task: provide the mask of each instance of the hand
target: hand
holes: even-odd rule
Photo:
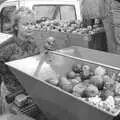
[[[55,38],[54,37],[50,37],[46,39],[48,40],[45,41],[44,48],[46,50],[50,50],[52,51],[56,50],[56,45]]]

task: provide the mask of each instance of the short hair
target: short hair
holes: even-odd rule
[[[25,16],[30,16],[28,15],[33,16],[34,16],[34,12],[28,8],[24,7],[22,7],[20,8],[13,13],[12,18],[12,30],[14,34],[17,34],[17,30],[15,29],[18,25],[19,22],[21,18]]]

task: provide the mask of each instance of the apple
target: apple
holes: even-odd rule
[[[104,75],[103,77],[104,85],[104,89],[114,89],[115,81],[108,75]]]
[[[83,96],[84,90],[86,89],[86,85],[82,83],[80,83],[76,85],[73,87],[73,92],[76,92],[80,94],[80,96]]]
[[[81,75],[83,79],[89,79],[90,75],[90,66],[88,65],[82,65],[81,70],[82,68],[82,74]]]
[[[72,84],[75,85],[79,83],[81,82],[76,79],[71,79]]]
[[[120,95],[120,83],[118,82],[116,82],[115,87],[115,93],[116,95]]]
[[[116,96],[114,97],[115,103],[116,105],[120,107],[120,96]]]
[[[94,97],[98,95],[99,94],[99,90],[98,89],[95,85],[89,84],[88,86],[84,91],[85,96],[88,97]]]
[[[76,73],[80,73],[81,71],[81,65],[79,64],[75,64],[72,66],[72,70]]]
[[[104,83],[103,78],[101,76],[95,75],[96,76],[92,76],[90,80],[90,83],[96,86],[97,86],[98,89],[101,90],[103,89]]]
[[[79,93],[75,91],[74,90],[72,94],[75,96],[80,97],[81,97]]]
[[[78,76],[76,75],[75,79],[80,82],[82,81],[80,76]]]
[[[66,76],[67,76],[68,79],[74,79],[76,77],[76,73],[72,71],[71,71],[69,72],[68,72]]]
[[[63,76],[59,78],[59,86],[64,90],[68,92],[72,92],[73,90],[73,86],[72,82],[67,79],[67,78]]]
[[[96,74],[94,75],[102,76],[106,74],[106,71],[104,67],[99,66],[97,68],[96,66],[94,73]]]

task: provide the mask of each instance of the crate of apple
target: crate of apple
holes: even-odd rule
[[[79,20],[75,20],[63,21],[53,20],[47,19],[43,19],[45,20],[41,20],[37,21],[36,28],[38,30],[40,30],[46,32],[50,31],[57,32],[71,33],[75,34],[79,34],[79,35],[84,33],[95,34],[97,32],[102,31],[100,30],[104,28],[102,27],[100,27],[99,24],[94,24],[96,25],[84,27],[83,23]]]
[[[120,109],[120,73],[116,72],[109,72],[105,67],[101,66],[97,66],[94,68],[87,64],[74,64],[73,66],[72,64],[72,69],[69,71],[63,76],[59,76],[58,79],[54,79],[50,78],[45,81],[47,82],[73,95],[74,96],[83,100],[103,111],[107,112],[111,114],[117,114]]]

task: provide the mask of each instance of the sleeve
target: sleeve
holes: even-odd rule
[[[0,61],[6,62],[4,61],[9,61],[10,58],[12,54],[12,51],[11,46],[7,46],[3,48],[0,50]]]
[[[28,52],[29,56],[37,55],[41,53],[40,52],[39,46],[38,46],[33,42],[31,42],[28,47]]]
[[[8,90],[8,91],[13,92],[18,91],[16,90],[24,89],[19,81],[19,79],[18,81],[16,77],[13,73],[12,75],[12,71],[11,73],[6,73],[3,77],[2,75],[2,80],[3,80]]]
[[[0,116],[0,120],[36,120],[30,117],[20,113],[18,114],[17,114],[8,113],[4,114]]]
[[[12,54],[10,49],[12,44],[13,47],[14,39],[13,37],[9,39],[1,44],[0,45],[0,61],[2,59],[6,60],[4,59],[10,58],[8,57]]]
[[[15,91],[20,88],[22,89],[22,87],[20,83],[17,79],[16,77],[8,67],[9,66],[5,65],[5,62],[11,61],[13,58],[13,56],[19,54],[17,55],[21,54],[21,52],[18,46],[13,42],[13,43],[7,45],[3,47],[1,47],[0,52],[0,80],[5,82],[5,84],[8,90],[11,91]]]
[[[10,61],[19,59],[23,58],[24,54],[23,56],[24,52],[23,50],[22,52],[22,49],[16,45],[15,47],[14,45],[13,52],[13,53],[11,57],[10,56]]]
[[[2,80],[2,78],[5,74],[10,72],[7,65],[3,64],[8,61],[9,61],[9,59],[12,53],[11,49],[9,49],[9,46],[3,47],[0,46],[0,84]]]
[[[24,114],[19,113],[20,114],[15,115],[11,115],[8,119],[11,120],[36,120],[34,119],[33,118],[28,116]]]
[[[8,68],[4,63],[9,61],[11,57],[12,56],[14,51],[13,52],[14,46],[13,44],[10,45],[6,45],[8,46],[2,47],[0,49],[0,74],[6,74],[4,73],[8,72]]]
[[[34,55],[40,54],[40,50],[38,46],[37,45],[34,49]]]

